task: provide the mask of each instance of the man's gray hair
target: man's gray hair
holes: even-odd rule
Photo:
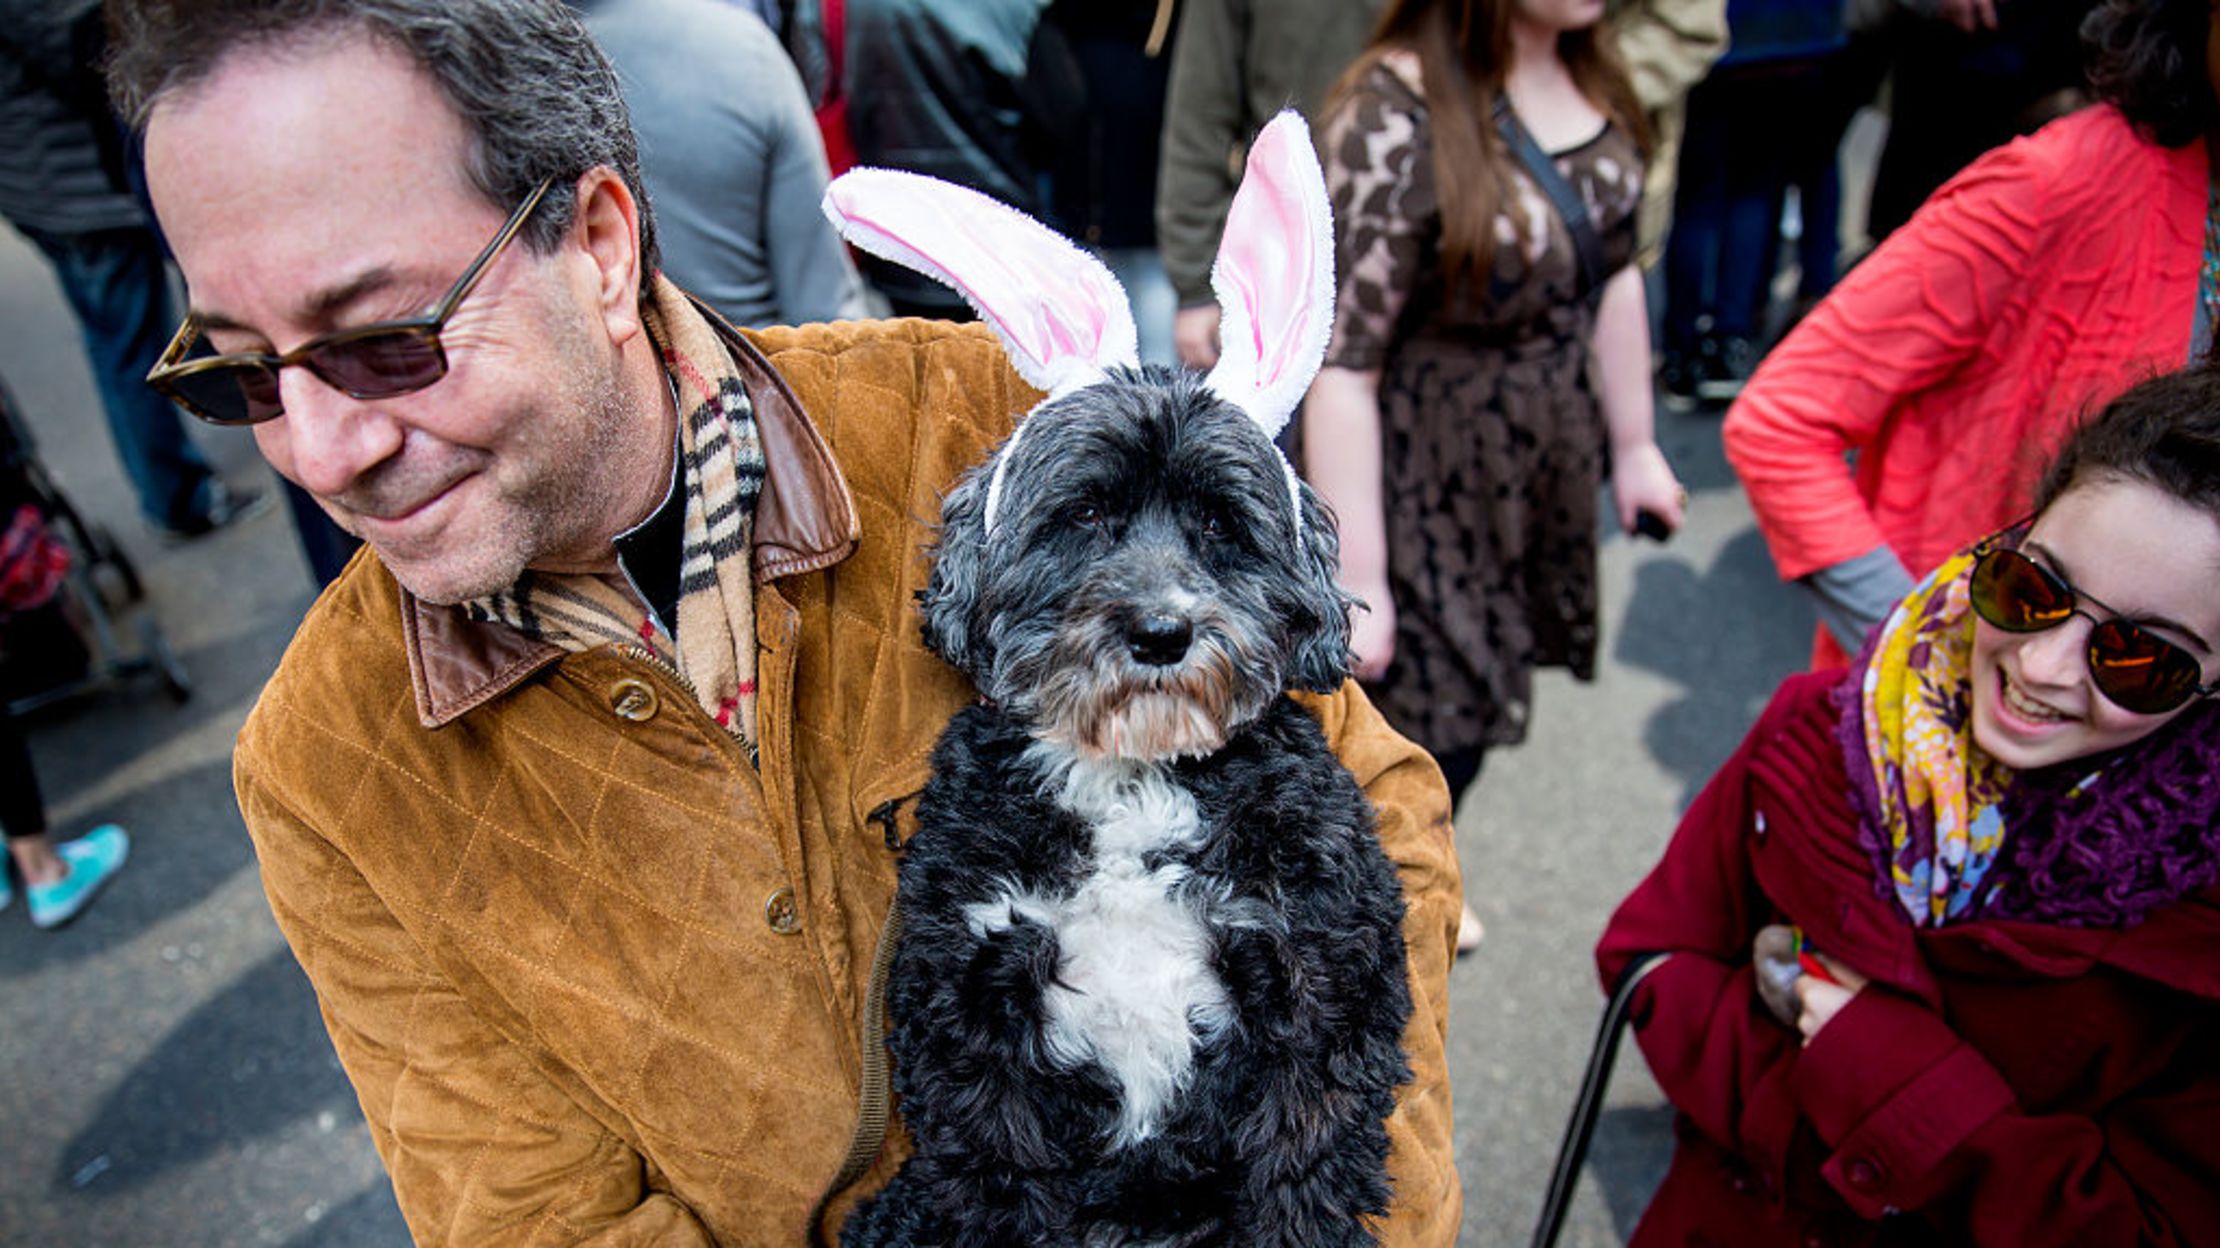
[[[438,84],[472,138],[467,174],[491,204],[507,213],[545,178],[556,183],[520,237],[537,252],[550,251],[574,219],[576,179],[599,165],[615,170],[640,204],[642,294],[658,264],[651,211],[640,173],[636,139],[614,70],[567,3],[557,0],[109,0],[108,84],[119,113],[138,131],[163,97],[192,89],[212,75],[228,55],[249,47],[312,46],[321,41],[367,33],[403,51]]]

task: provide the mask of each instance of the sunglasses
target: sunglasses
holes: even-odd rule
[[[326,384],[358,400],[384,399],[420,390],[443,378],[449,367],[440,336],[446,323],[529,218],[555,181],[544,180],[515,208],[499,232],[431,311],[419,317],[366,324],[317,337],[282,355],[246,352],[185,358],[201,336],[198,320],[188,315],[146,380],[156,391],[202,419],[218,425],[251,425],[283,415],[279,371],[290,366],[304,367]]]
[[[2080,614],[2092,620],[2087,660],[2093,685],[2109,700],[2128,712],[2147,715],[2165,714],[2194,698],[2220,692],[2220,683],[2200,684],[2201,664],[2189,651],[2127,620],[2076,589],[2056,573],[2013,549],[1993,548],[1978,555],[1969,587],[1970,604],[1982,620],[2007,633],[2024,634],[2049,630]],[[2079,603],[2086,600],[2113,616],[2102,621],[2080,609]]]

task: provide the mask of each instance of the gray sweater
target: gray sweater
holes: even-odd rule
[[[861,283],[843,245],[818,207],[829,176],[822,142],[796,70],[771,31],[753,13],[723,0],[587,0],[576,5],[618,73],[639,139],[643,170],[667,275],[736,324],[754,326],[835,320],[865,315]]]

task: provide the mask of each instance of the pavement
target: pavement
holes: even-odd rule
[[[233,737],[313,594],[282,506],[189,545],[163,545],[138,520],[99,415],[73,322],[37,253],[0,230],[0,371],[56,479],[81,510],[110,529],[145,575],[149,612],[190,671],[194,696],[177,705],[151,679],[129,679],[38,715],[29,727],[55,830],[64,837],[113,819],[135,835],[130,866],[76,924],[50,933],[32,929],[20,904],[0,913],[0,1243],[58,1246],[393,1245],[408,1241],[352,1093],[328,1046],[311,992],[272,922],[229,784]],[[1664,414],[1660,439],[1694,495],[1687,527],[1666,546],[1612,537],[1602,549],[1605,655],[1592,685],[1545,673],[1538,684],[1530,742],[1492,756],[1457,829],[1469,894],[1488,923],[1487,944],[1454,970],[1449,1035],[1459,1165],[1466,1191],[1463,1244],[1478,1248],[1526,1244],[1601,1005],[1589,951],[1611,909],[1656,858],[1686,801],[1731,750],[1778,680],[1804,664],[1810,613],[1775,577],[1718,445],[1716,414]],[[1622,1245],[1670,1149],[1669,1115],[1631,1046],[1624,1055],[1562,1243]],[[198,427],[196,436],[233,485],[276,488],[244,432]]]

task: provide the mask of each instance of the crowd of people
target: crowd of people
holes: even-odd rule
[[[1778,569],[1818,603],[1812,672],[1786,682],[1602,936],[1602,978],[1663,954],[1638,991],[1636,1035],[1679,1119],[1672,1165],[1633,1243],[2220,1243],[2220,787],[2220,375],[2211,358],[2220,287],[2220,24],[2205,1],[1308,0],[764,0],[109,0],[0,30],[0,135],[0,208],[50,259],[79,316],[115,439],[149,525],[184,538],[231,523],[257,498],[214,477],[178,417],[247,426],[292,498],[321,595],[239,737],[235,778],[274,914],[309,977],[412,1231],[423,1241],[815,1242],[901,1164],[904,1138],[866,1105],[890,897],[936,730],[976,694],[921,643],[914,609],[941,497],[1035,399],[960,295],[901,266],[854,262],[817,203],[850,162],[915,170],[986,191],[1092,248],[1127,284],[1151,365],[1205,368],[1221,351],[1210,269],[1249,135],[1291,102],[1310,118],[1334,215],[1337,318],[1293,436],[1294,463],[1335,514],[1356,681],[1306,703],[1367,795],[1405,890],[1412,1001],[1383,1244],[1449,1244],[1461,1221],[1443,1040],[1449,967],[1481,943],[1450,833],[1492,750],[1524,739],[1540,666],[1593,676],[1600,639],[1596,548],[1605,528],[1669,538],[1689,501],[1655,434],[1657,398],[1728,404],[1721,435]],[[52,843],[17,726],[6,725],[0,815],[37,924],[66,923],[124,863],[121,828]],[[1886,79],[1892,121],[1861,258],[1841,254],[1843,130]],[[39,615],[58,559],[33,520],[0,550],[0,621]]]

